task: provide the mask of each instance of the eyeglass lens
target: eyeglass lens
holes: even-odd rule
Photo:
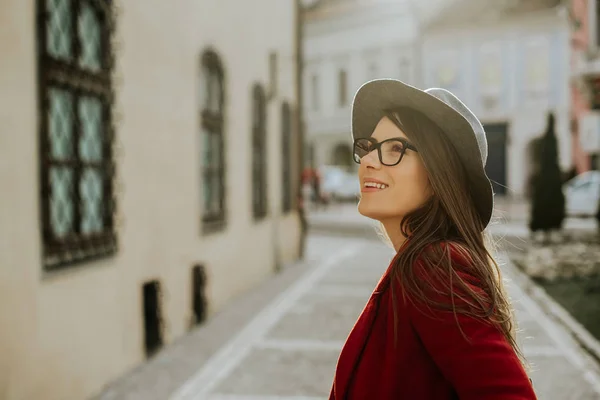
[[[381,163],[385,165],[394,165],[399,162],[406,148],[405,144],[402,141],[393,139],[384,141],[379,145],[373,141],[365,138],[356,140],[354,147],[354,159],[358,164],[362,158],[374,150],[379,146],[380,150],[378,155]]]

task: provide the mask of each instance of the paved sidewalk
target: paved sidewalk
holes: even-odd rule
[[[381,244],[365,239],[340,239],[313,236],[309,245],[325,245],[330,250],[316,261],[314,267],[262,311],[232,340],[209,360],[171,399],[243,400],[260,399],[299,400],[324,399],[328,395],[338,354],[347,335],[392,255],[391,251]],[[600,376],[566,332],[548,318],[532,300],[516,285],[510,284],[510,293],[515,300],[521,332],[520,339],[525,353],[534,368],[531,376],[540,399],[555,400],[589,400],[600,399]],[[506,264],[506,275],[510,278],[511,264]]]
[[[307,243],[307,256],[304,261],[288,267],[270,280],[235,301],[201,327],[164,350],[148,363],[109,387],[96,400],[199,400],[306,400],[327,399],[338,355],[344,341],[393,254],[375,236],[372,224],[356,213],[356,208],[346,207],[326,214],[309,216],[309,223],[324,227],[339,224],[335,233],[346,232],[346,236],[311,233]],[[540,400],[600,400],[600,372],[597,366],[576,343],[562,326],[548,316],[522,289],[514,266],[504,257],[503,267],[516,310],[521,331],[519,340],[533,368],[531,375]],[[353,222],[368,235],[351,235]]]

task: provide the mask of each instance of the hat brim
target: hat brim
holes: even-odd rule
[[[490,222],[492,215],[494,202],[492,184],[487,176],[473,128],[461,114],[439,99],[417,88],[393,79],[377,79],[366,83],[359,88],[353,100],[352,111],[352,138],[370,137],[378,123],[388,110],[401,107],[406,107],[422,112],[437,125],[448,137],[451,143],[456,144],[455,149],[468,173],[471,194],[478,212],[485,228]]]

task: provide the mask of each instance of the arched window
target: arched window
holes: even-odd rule
[[[266,118],[266,97],[263,87],[258,84],[254,84],[252,92],[252,188],[253,215],[255,219],[261,219],[265,217],[267,212],[267,175],[266,171],[267,167]]]
[[[352,150],[350,146],[346,143],[340,143],[335,146],[332,156],[333,156],[332,164],[337,166],[348,167],[352,167]]]
[[[347,105],[348,101],[348,92],[347,88],[348,84],[347,80],[347,73],[345,69],[340,69],[338,72],[338,103],[339,107],[343,107]]]
[[[39,24],[37,31],[39,83],[40,193],[44,269],[49,270],[114,253],[117,245],[114,224],[115,201],[113,189],[114,170],[113,147],[115,132],[113,116],[113,58],[111,42],[113,38],[115,16],[111,3],[79,0],[59,1],[39,0],[37,12]]]
[[[282,169],[282,211],[285,213],[290,211],[292,207],[292,158],[291,153],[292,131],[292,118],[290,106],[288,102],[283,102],[281,109],[281,126],[282,162],[281,171]]]
[[[224,91],[224,70],[219,56],[212,50],[206,50],[201,57],[200,96],[201,105],[200,114],[200,130],[201,136],[202,158],[203,219],[203,231],[207,233],[222,229],[225,225],[225,166],[224,107],[225,100]]]

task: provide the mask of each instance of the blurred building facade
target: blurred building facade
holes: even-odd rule
[[[3,60],[0,67],[0,180],[4,189],[0,201],[0,327],[0,398],[5,399],[85,399],[227,304],[234,297],[274,274],[279,267],[298,258],[301,232],[296,203],[300,170],[298,119],[297,9],[295,0],[233,1],[187,1],[174,6],[169,2],[154,0],[142,2],[96,2],[81,0],[4,1],[0,19]]]
[[[304,105],[306,120],[307,146],[305,161],[315,166],[330,165],[352,167],[350,128],[350,109],[353,96],[362,83],[374,78],[391,77],[417,84],[420,78],[419,74],[417,38],[419,24],[411,1],[400,1],[322,0],[313,3],[304,13],[305,38]]]
[[[398,1],[320,0],[304,11],[306,30],[305,45],[306,61],[304,81],[308,150],[304,161],[316,165],[351,165],[350,110],[353,95],[362,83],[375,78],[397,78],[421,88],[444,87],[456,93],[480,118],[486,127],[490,149],[487,170],[495,185],[495,192],[500,195],[525,196],[528,191],[528,181],[532,173],[534,140],[543,134],[549,111],[555,114],[561,167],[566,171],[573,167],[574,151],[570,132],[569,47],[569,22],[560,0],[523,0],[511,1],[477,0]]]
[[[567,9],[571,30],[570,44],[571,48],[571,125],[574,163],[579,173],[592,169],[600,170],[600,3],[596,0],[571,0]]]
[[[556,131],[559,144],[559,162],[564,171],[572,167],[572,158],[569,110],[570,104],[569,83],[570,65],[568,60],[569,38],[568,21],[559,0],[524,0],[507,2],[492,0],[458,0],[424,30],[422,51],[424,72],[423,80],[426,87],[443,87],[457,94],[478,116],[484,125],[488,136],[489,152],[486,169],[495,186],[495,192],[500,195],[522,196],[527,194],[527,183],[533,168],[533,140],[544,133],[548,112],[554,112],[556,119]]]

